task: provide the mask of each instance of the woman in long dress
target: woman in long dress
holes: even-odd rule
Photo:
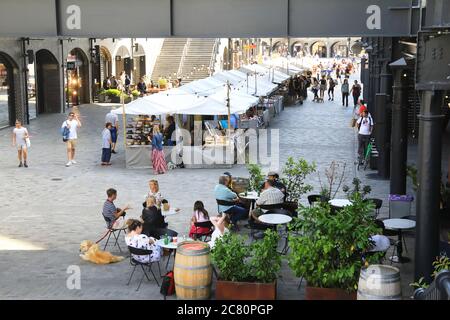
[[[167,167],[167,163],[166,163],[162,145],[163,143],[163,136],[161,133],[158,125],[153,126],[152,148],[152,158],[153,168],[154,174],[163,174],[168,170]]]

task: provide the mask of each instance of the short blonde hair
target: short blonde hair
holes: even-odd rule
[[[156,203],[156,198],[153,196],[149,196],[146,201],[146,206],[149,207],[154,206]]]
[[[153,134],[160,133],[160,130],[159,125],[154,125],[153,128]]]
[[[149,181],[150,186],[151,185],[155,185],[159,191],[159,184],[157,180],[153,179]]]

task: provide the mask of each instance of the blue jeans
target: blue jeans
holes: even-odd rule
[[[235,205],[229,209],[225,211],[225,213],[230,215],[230,219],[233,225],[236,225],[239,220],[244,220],[248,218],[248,212],[245,208]]]
[[[110,130],[111,134],[111,137],[112,143],[116,143],[117,141],[117,129],[116,127],[112,127]]]
[[[111,158],[111,148],[102,148],[102,157],[101,159],[102,163],[109,163]]]

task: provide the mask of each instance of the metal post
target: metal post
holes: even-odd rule
[[[408,98],[408,78],[404,76],[404,69],[399,69],[395,71],[393,91],[392,118],[391,154],[391,160],[390,169],[391,173],[390,188],[390,194],[406,194],[406,176],[407,148],[407,138],[408,114],[407,110]]]
[[[378,173],[379,177],[384,179],[388,179],[390,174],[390,146],[391,124],[389,120],[389,114],[390,110],[389,97],[384,93],[377,93],[375,99],[376,103],[375,112],[375,120],[376,124],[375,137],[378,153]]]
[[[415,278],[417,281],[420,277],[424,277],[426,283],[430,283],[433,270],[432,264],[439,251],[439,220],[440,198],[441,168],[442,144],[442,124],[444,115],[442,115],[443,95],[443,91],[424,91],[422,97],[421,111],[419,118],[420,124],[418,154],[418,184],[416,211],[417,217],[415,252]]]

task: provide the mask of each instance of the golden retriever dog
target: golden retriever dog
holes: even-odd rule
[[[114,256],[109,252],[103,251],[99,249],[99,245],[89,240],[81,241],[80,248],[80,252],[81,252],[80,256],[83,260],[98,264],[106,264],[123,261],[125,258],[121,256]]]

